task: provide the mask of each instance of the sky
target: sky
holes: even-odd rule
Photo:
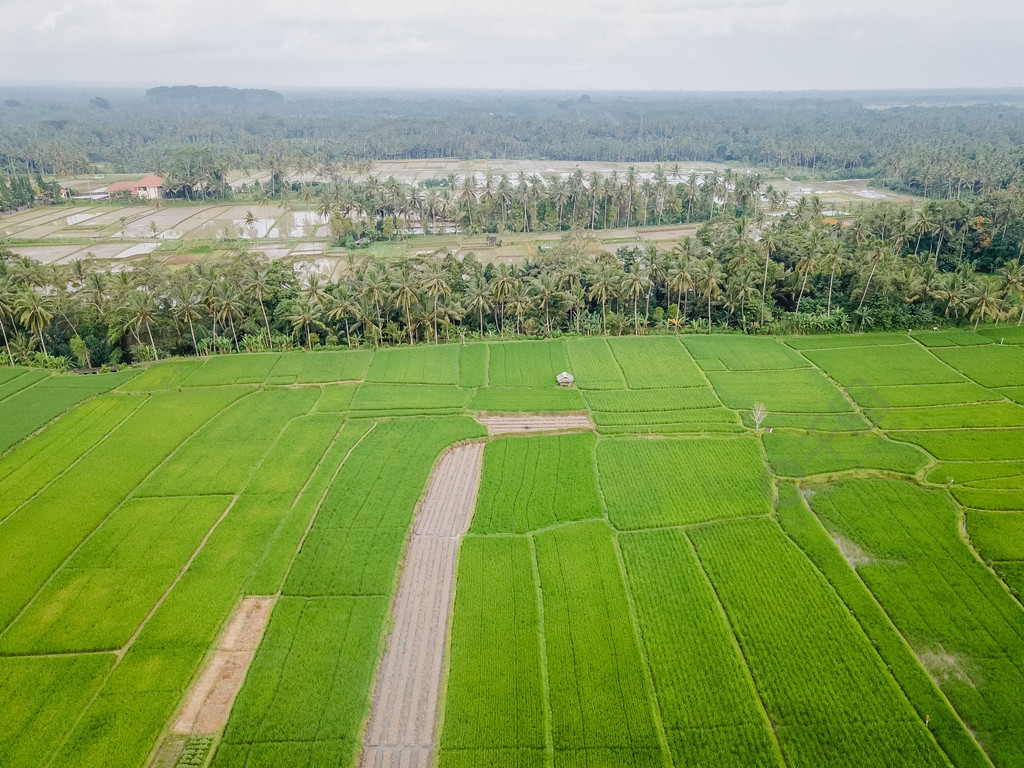
[[[357,3],[343,0],[0,0],[3,40],[0,46],[0,85],[221,85],[281,88],[431,88],[677,91],[999,87],[1024,86],[1024,3],[1019,0],[574,0],[390,0]]]

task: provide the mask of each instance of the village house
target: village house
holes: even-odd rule
[[[162,198],[162,187],[165,181],[160,177],[153,174],[149,174],[139,181],[130,182],[124,181],[112,184],[105,191],[111,197],[119,193],[127,191],[133,196],[148,200],[154,200]]]

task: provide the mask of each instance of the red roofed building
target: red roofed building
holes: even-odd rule
[[[162,188],[164,181],[162,178],[153,174],[150,174],[138,181],[130,182],[123,181],[114,183],[107,188],[108,195],[112,196],[118,193],[127,191],[132,195],[144,199],[156,200],[162,198]]]

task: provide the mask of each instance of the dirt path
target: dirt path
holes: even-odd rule
[[[587,414],[543,414],[529,415],[516,415],[481,416],[476,419],[489,429],[491,434],[502,434],[528,432],[546,432],[563,431],[577,429],[594,429],[594,425]]]
[[[394,626],[378,674],[360,765],[364,768],[431,768],[433,758],[436,714],[441,692],[448,624],[454,586],[457,546],[471,521],[482,462],[483,444],[473,444],[454,447],[443,456],[431,479],[425,497],[417,515],[393,610]]]
[[[217,649],[207,663],[193,687],[183,708],[171,727],[171,734],[194,735],[209,735],[217,733],[225,726],[233,703],[261,640],[274,602],[273,598],[248,597],[242,600],[222,636]]]

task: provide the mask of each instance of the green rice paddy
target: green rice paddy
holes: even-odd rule
[[[938,766],[1007,768],[1024,764],[1024,380],[1020,341],[1001,329],[789,339],[674,335],[430,345],[371,350],[228,355],[84,377],[0,367],[0,765],[21,768],[147,768],[240,597],[274,596],[270,622],[223,732],[213,738],[208,764],[216,768],[356,767],[412,520],[437,459],[451,444],[487,441],[473,521],[461,543],[434,760],[441,768],[755,767]],[[564,434],[491,436],[474,415],[588,413],[596,429]],[[564,369],[577,378],[567,390],[553,380]],[[768,409],[759,429],[751,418],[755,403]]]

